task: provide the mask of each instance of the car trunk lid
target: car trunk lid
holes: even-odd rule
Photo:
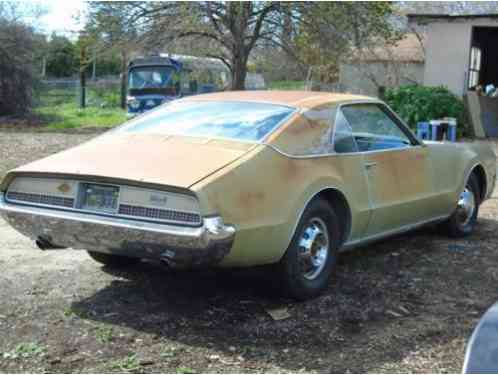
[[[145,135],[124,135],[112,133],[100,137],[76,147],[34,162],[13,170],[9,174],[23,173],[50,174],[80,176],[92,176],[113,179],[138,181],[152,184],[156,184],[187,188],[239,158],[257,145],[252,143],[193,137],[149,134]]]

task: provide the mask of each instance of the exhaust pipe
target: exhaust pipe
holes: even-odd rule
[[[39,236],[35,242],[35,243],[40,250],[48,250],[63,249],[63,247],[58,246],[54,245],[47,239],[43,237]]]

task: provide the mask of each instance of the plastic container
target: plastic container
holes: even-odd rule
[[[445,140],[453,142],[456,142],[456,130],[457,122],[455,118],[445,118],[437,120],[430,120],[431,132],[431,139],[435,141],[441,141]]]
[[[430,140],[431,138],[431,134],[430,123],[428,122],[419,122],[417,125],[417,137],[420,139]]]

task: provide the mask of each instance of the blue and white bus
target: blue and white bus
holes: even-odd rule
[[[134,58],[129,64],[128,73],[127,108],[129,116],[133,116],[151,109],[161,104],[186,95],[192,95],[223,90],[228,85],[229,70],[219,61],[214,59],[180,55],[161,55]]]

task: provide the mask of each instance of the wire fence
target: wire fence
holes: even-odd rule
[[[80,106],[82,91],[80,83],[78,79],[69,78],[71,79],[48,79],[40,81],[35,89],[34,102],[34,107],[44,107],[68,105],[75,106]],[[88,80],[86,84],[85,95],[85,101],[86,107],[103,108],[120,108],[120,81],[119,76],[109,76],[100,78],[93,80]],[[342,93],[347,91],[340,83],[324,83],[312,80],[292,81],[265,81],[262,75],[257,75],[253,74],[248,81],[248,90],[293,90],[320,91]]]
[[[52,79],[50,80],[44,80],[40,81],[35,90],[34,97],[34,103],[35,107],[59,106],[64,105],[73,105],[80,106],[82,91],[79,80],[75,79]],[[106,107],[108,108],[120,106],[120,84],[119,77],[107,77],[94,80],[88,80],[85,88],[86,106],[91,107]]]

